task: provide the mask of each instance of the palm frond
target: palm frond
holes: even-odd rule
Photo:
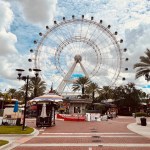
[[[146,70],[143,70],[141,71],[136,72],[136,76],[135,77],[136,79],[142,76],[144,76],[150,72]]]
[[[146,76],[145,75],[150,73],[150,51],[148,48],[145,52],[146,56],[141,56],[140,58],[140,62],[135,64],[134,65],[133,67],[134,69],[137,68],[135,77],[136,79],[142,76]]]
[[[150,51],[147,47],[147,49],[145,53],[149,58],[150,60]]]
[[[148,64],[150,64],[150,58],[148,57],[141,56],[140,59],[141,62]]]

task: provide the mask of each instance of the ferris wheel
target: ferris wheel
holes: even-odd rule
[[[64,91],[66,86],[68,86],[76,80],[77,78],[85,76],[91,79],[92,81],[97,83],[100,87],[105,86],[112,86],[120,79],[125,81],[125,77],[120,76],[121,71],[123,62],[128,60],[128,58],[124,58],[123,54],[127,49],[122,47],[123,40],[119,38],[116,31],[112,32],[110,31],[111,25],[105,26],[103,24],[103,19],[98,22],[94,21],[94,16],[89,19],[85,19],[84,15],[81,16],[81,18],[76,18],[73,14],[72,18],[67,20],[64,16],[61,22],[54,21],[54,26],[46,26],[46,30],[45,33],[38,33],[42,37],[39,39],[34,41],[35,48],[30,50],[32,54],[30,60],[28,61],[33,62],[35,68],[40,68],[42,71],[41,75],[44,81],[49,85],[53,82],[56,87],[58,92],[61,93]],[[127,71],[129,68],[123,68]]]

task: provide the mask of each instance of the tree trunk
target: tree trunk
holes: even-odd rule
[[[92,99],[94,102],[95,96],[95,92],[93,90],[92,95]]]
[[[84,95],[85,89],[83,85],[82,88],[82,95]]]

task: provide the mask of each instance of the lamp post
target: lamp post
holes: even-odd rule
[[[28,89],[29,79],[30,79],[34,78],[34,77],[30,77],[29,75],[23,76],[22,77],[22,72],[25,70],[21,69],[16,69],[17,72],[18,70],[18,78],[16,79],[23,80],[27,83],[26,84],[25,99],[24,112],[23,123],[22,130],[26,129],[25,128],[25,122],[26,112],[26,108],[28,97]],[[35,71],[35,79],[36,78],[38,77],[39,73],[41,70],[39,69],[33,69],[33,71]],[[29,69],[29,71],[32,71],[32,69]]]

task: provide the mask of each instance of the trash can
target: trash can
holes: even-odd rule
[[[146,120],[146,119],[147,118],[143,117],[139,119],[141,120],[141,126],[146,126],[147,125]]]

